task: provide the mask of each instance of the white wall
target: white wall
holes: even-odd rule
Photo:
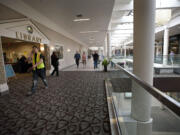
[[[87,47],[85,47],[74,41],[54,31],[38,23],[33,21],[33,22],[40,30],[40,31],[46,35],[50,41],[50,47],[51,45],[53,46],[57,44],[65,46],[64,47],[64,55],[63,53],[64,57],[63,60],[60,60],[60,69],[64,68],[68,66],[70,66],[74,64],[75,64],[74,57],[75,52],[78,50],[78,51],[83,49]],[[67,48],[68,49],[72,50],[69,52],[67,52]]]

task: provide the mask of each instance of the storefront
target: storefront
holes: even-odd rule
[[[27,59],[29,57],[32,50],[32,46],[37,46],[40,50],[43,55],[44,55],[44,59],[46,67],[46,71],[48,75],[51,68],[50,61],[50,52],[49,41],[47,37],[42,33],[38,30],[38,29],[31,21],[27,20],[20,20],[22,21],[4,23],[0,24],[0,93],[1,95],[7,93],[8,91],[7,79],[5,66],[6,64],[10,64],[15,72],[16,73],[27,73],[28,63],[25,64],[27,65],[18,65],[19,61]]]
[[[180,54],[180,35],[173,35],[175,36],[170,36],[169,41],[169,54],[171,50],[172,51],[176,54]]]

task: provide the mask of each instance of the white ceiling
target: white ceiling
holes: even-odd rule
[[[133,0],[115,0],[115,6],[114,6],[112,15],[110,28],[111,38],[111,45],[114,46],[119,46],[126,45],[130,43],[132,43],[133,39]],[[156,8],[165,9],[173,9],[179,7],[180,7],[180,2],[179,2],[175,0],[165,0],[167,1],[160,0],[156,0]],[[173,35],[180,34],[180,26],[177,26],[170,28],[170,36]],[[163,37],[163,31],[156,33],[156,39],[162,39]],[[164,15],[163,13],[161,16],[161,18],[163,14]]]
[[[1,4],[0,5],[0,21],[4,20],[15,19],[25,18],[25,16],[7,7]]]
[[[86,45],[91,46],[102,46],[104,43],[105,38],[107,29],[110,21],[114,3],[114,0],[13,0],[13,2],[10,0],[1,0],[3,4],[7,4],[6,5],[23,14],[29,18],[31,18],[39,23],[43,24],[62,34],[65,34],[65,36],[69,36],[69,38],[78,39],[75,41],[78,41]],[[90,21],[82,22],[73,22],[73,21],[76,17],[77,14],[81,14],[84,16],[81,18],[90,18]],[[91,33],[81,34],[80,31],[99,31],[101,32]],[[92,38],[94,38],[93,43],[90,43],[90,38],[94,37]]]

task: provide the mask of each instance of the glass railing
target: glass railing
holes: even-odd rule
[[[154,63],[168,65],[179,65],[180,67],[180,54],[175,54],[177,55],[155,55],[154,59]],[[116,59],[120,59],[133,60],[133,55],[129,55],[127,56],[114,56],[111,58]]]
[[[180,54],[176,54],[178,55],[156,55],[154,59],[154,63],[168,65],[180,65]]]
[[[115,63],[116,67],[117,68],[118,68],[121,75],[119,78],[115,78],[108,80],[108,79],[104,82],[106,82],[106,89],[108,98],[112,99],[113,110],[115,114],[118,127],[119,127],[119,134],[122,135],[139,135],[137,134],[136,133],[137,121],[134,117],[133,119],[131,111],[132,109],[132,90],[136,88],[135,87],[140,89],[146,94],[148,93],[152,98],[152,105],[150,106],[151,112],[151,118],[153,119],[152,124],[152,135],[180,135],[180,127],[179,129],[180,121],[180,105],[179,101],[172,98],[173,94],[171,92],[170,96],[151,86],[133,74],[122,67]],[[144,101],[142,101],[139,106],[134,109],[141,109],[141,103],[143,107]]]
[[[154,64],[155,74],[160,74],[161,72],[170,73],[180,74],[180,54],[176,54],[178,55],[166,55],[168,56],[163,55],[159,55],[155,56],[154,60]],[[112,56],[112,61],[113,59],[115,63],[121,65],[119,66],[123,66],[127,70],[132,72],[133,70],[133,56],[125,56],[127,57],[123,56],[114,56],[113,58]]]

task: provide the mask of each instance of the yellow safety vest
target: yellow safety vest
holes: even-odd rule
[[[38,62],[39,64],[40,58],[41,53],[37,53],[36,62],[35,64],[35,53],[33,56],[33,65],[37,64]],[[37,66],[37,70],[38,69],[42,69],[45,68],[44,62],[43,62]],[[35,70],[36,68],[32,69]]]

